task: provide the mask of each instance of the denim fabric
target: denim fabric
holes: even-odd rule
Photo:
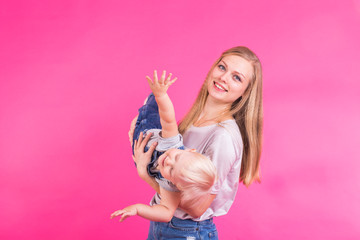
[[[218,239],[218,235],[216,227],[212,219],[205,220],[197,222],[190,219],[183,220],[175,217],[173,217],[171,221],[167,223],[161,222],[150,222],[150,227],[148,236],[148,240],[173,240],[177,239],[194,240],[203,240]]]
[[[134,144],[135,140],[138,140],[140,133],[143,132],[144,134],[150,129],[161,129],[160,117],[158,110],[158,106],[155,99],[155,97],[152,92],[148,97],[146,103],[137,111],[139,112],[133,135],[133,143],[132,150],[134,154]],[[159,173],[151,172],[150,170],[154,164],[155,161],[161,156],[163,152],[160,152],[155,150],[152,156],[147,168],[149,175],[153,177],[162,178],[162,175],[158,172]],[[149,147],[146,146],[144,150],[145,152],[149,150]]]
[[[138,139],[141,132],[145,133],[147,130],[152,129],[161,129],[160,117],[159,114],[158,110],[158,106],[155,99],[155,96],[151,93],[148,97],[146,103],[137,111],[139,112],[133,135],[133,142]]]

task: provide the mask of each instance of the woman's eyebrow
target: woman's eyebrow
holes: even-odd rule
[[[227,66],[226,62],[223,60],[219,61],[221,62],[226,66]]]
[[[236,73],[240,75],[245,79],[246,79],[245,75],[236,71],[233,71]]]
[[[240,75],[245,79],[246,79],[245,75],[237,71],[233,71],[236,73]],[[224,60],[221,60],[222,64],[223,62],[225,66],[228,66]]]

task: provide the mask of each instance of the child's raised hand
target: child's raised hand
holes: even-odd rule
[[[177,79],[176,77],[172,79],[172,74],[170,73],[167,77],[166,75],[166,71],[164,70],[160,78],[161,79],[158,79],[157,72],[155,69],[154,72],[153,81],[149,76],[145,76],[148,81],[150,87],[155,97],[160,97],[166,94],[168,89]]]
[[[111,219],[115,218],[116,217],[121,215],[120,219],[119,221],[121,222],[125,220],[128,217],[132,216],[137,215],[137,210],[135,205],[131,205],[121,210],[118,210],[111,214]]]

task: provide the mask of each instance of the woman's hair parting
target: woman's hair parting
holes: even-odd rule
[[[195,102],[189,111],[180,123],[179,126],[179,132],[182,134],[198,119],[204,108],[208,95],[207,85],[206,83],[213,70],[225,56],[236,55],[250,62],[253,68],[253,73],[250,80],[249,85],[243,94],[236,100],[232,103],[231,108],[227,110],[234,118],[240,130],[242,137],[244,146],[241,166],[241,170],[239,179],[244,185],[248,186],[255,181],[260,182],[260,160],[262,145],[263,113],[262,90],[262,66],[257,56],[249,48],[242,46],[238,46],[227,50],[216,60],[209,71]]]
[[[202,204],[204,200],[208,197],[213,186],[216,181],[217,177],[217,172],[215,167],[213,163],[210,159],[205,156],[201,154],[196,152],[192,152],[193,157],[191,159],[185,167],[181,169],[178,178],[178,182],[177,186],[181,192],[181,202],[187,206],[195,207]]]

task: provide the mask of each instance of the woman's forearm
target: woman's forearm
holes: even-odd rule
[[[151,134],[147,134],[147,135],[144,139],[142,131],[139,136],[138,141],[135,141],[134,150],[134,154],[133,158],[135,162],[137,167],[138,175],[152,187],[155,191],[159,193],[160,192],[158,183],[155,180],[155,179],[149,176],[147,170],[147,166],[150,161],[151,156],[157,144],[156,142],[151,145],[147,152],[144,152],[144,149],[151,136]]]
[[[155,178],[149,176],[147,171],[145,166],[145,168],[139,168],[138,166],[137,170],[138,168],[138,173],[141,179],[142,179],[146,182],[158,193],[160,193],[160,189],[159,184],[156,182]]]
[[[159,185],[155,180],[154,178],[147,176],[149,177],[141,178],[145,181],[158,193],[160,193],[159,186]]]
[[[210,195],[206,200],[201,206],[196,208],[192,208],[191,206],[183,206],[180,202],[180,206],[179,207],[188,214],[195,218],[197,218],[201,217],[210,206],[214,199],[215,199],[216,195],[212,194],[210,194]]]

